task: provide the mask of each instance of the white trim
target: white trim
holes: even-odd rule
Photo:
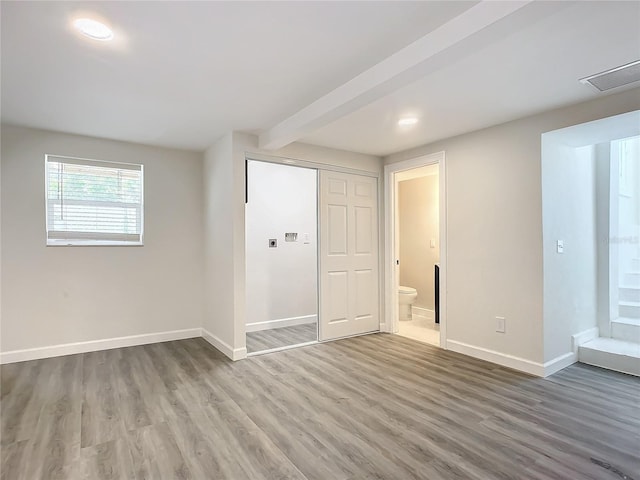
[[[316,323],[317,321],[317,315],[315,314],[302,316],[294,317],[250,323],[246,324],[246,333],[279,328],[293,326]]]
[[[270,155],[246,149],[245,152],[245,159],[248,161],[258,161],[268,163],[272,163],[296,167],[312,169],[320,171],[328,171],[365,176],[370,177],[379,178],[380,174],[376,171],[363,170],[316,162],[290,157]]]
[[[593,327],[571,336],[572,344],[572,352],[576,357],[577,362],[577,357],[580,346],[590,341],[599,337],[599,327]]]
[[[412,306],[412,316],[415,316],[425,318],[430,320],[434,320],[435,318],[435,311],[431,309],[425,308],[424,307]]]
[[[234,361],[243,359],[247,357],[247,352],[246,347],[234,349],[228,344],[210,332],[203,328],[202,331],[202,337],[215,348],[232,360]]]
[[[543,368],[543,376],[546,377],[551,375],[577,362],[577,354],[573,352],[569,352],[559,356],[554,359],[544,363]]]
[[[447,341],[447,349],[466,355],[493,363],[539,377],[543,377],[545,373],[545,365],[518,357],[479,347],[452,340]],[[551,361],[549,365],[551,368]]]
[[[396,264],[396,235],[397,225],[395,221],[397,206],[395,173],[434,164],[439,164],[439,198],[440,286],[440,347],[446,349],[448,344],[446,340],[447,290],[446,266],[447,262],[447,207],[446,184],[446,153],[442,151],[428,155],[410,159],[384,166],[385,230],[385,261],[384,265],[385,285],[385,310],[384,321],[381,320],[380,330],[395,334],[399,330],[398,309],[398,274]]]
[[[17,350],[0,353],[0,364],[5,364],[82,353],[141,345],[200,337],[201,335],[201,328],[188,329],[153,333],[89,341],[55,345],[21,350]]]
[[[283,351],[295,348],[307,346],[312,345],[319,344],[319,341],[310,341],[307,342],[279,347],[274,348],[255,352],[247,353],[245,357],[250,357],[255,356],[272,353]]]

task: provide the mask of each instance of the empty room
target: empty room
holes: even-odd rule
[[[0,480],[206,479],[386,480],[640,480],[640,1],[12,1],[0,0]]]

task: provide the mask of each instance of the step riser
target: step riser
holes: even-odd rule
[[[621,287],[619,289],[619,301],[625,301],[640,302],[640,287],[633,288]]]
[[[619,305],[618,309],[619,309],[619,317],[636,318],[640,318],[640,306],[635,305],[629,306],[631,305]]]
[[[640,326],[621,323],[611,322],[611,338],[631,342],[640,343]]]
[[[580,347],[579,350],[578,358],[580,362],[585,363],[599,367],[617,371],[637,376],[640,376],[640,362],[637,358],[606,352]]]

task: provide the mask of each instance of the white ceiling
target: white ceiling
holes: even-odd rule
[[[476,2],[81,2],[24,2],[1,2],[2,120],[8,123],[158,145],[201,150],[206,148],[229,130],[260,132],[291,114],[470,7]],[[115,29],[116,42],[102,43],[80,38],[70,28],[71,20],[81,14],[104,19]]]
[[[458,60],[318,130],[300,141],[370,154],[385,155],[564,105],[575,103],[602,95],[589,86],[578,83],[580,78],[640,59],[640,2],[586,2],[575,3],[563,2],[562,8],[517,30],[507,31],[501,40],[470,50]],[[413,127],[398,127],[397,120],[402,115],[418,115],[421,121]]]
[[[386,58],[473,7],[477,2],[324,2],[1,2],[2,122],[170,147],[204,150],[228,130],[264,133]],[[534,2],[433,57],[414,82],[373,98],[367,106],[340,109],[344,116],[305,135],[300,141],[366,153],[383,155],[545,110],[602,95],[579,83],[577,79],[640,58],[640,2]],[[71,32],[70,21],[81,13],[104,19],[115,28],[116,40],[111,43],[91,42]],[[415,127],[401,129],[396,125],[399,115],[416,114],[422,119]]]

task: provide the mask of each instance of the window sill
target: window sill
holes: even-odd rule
[[[117,247],[130,246],[137,247],[144,246],[143,242],[103,241],[104,240],[48,240],[46,244],[47,247],[58,247],[81,246],[119,246]]]

